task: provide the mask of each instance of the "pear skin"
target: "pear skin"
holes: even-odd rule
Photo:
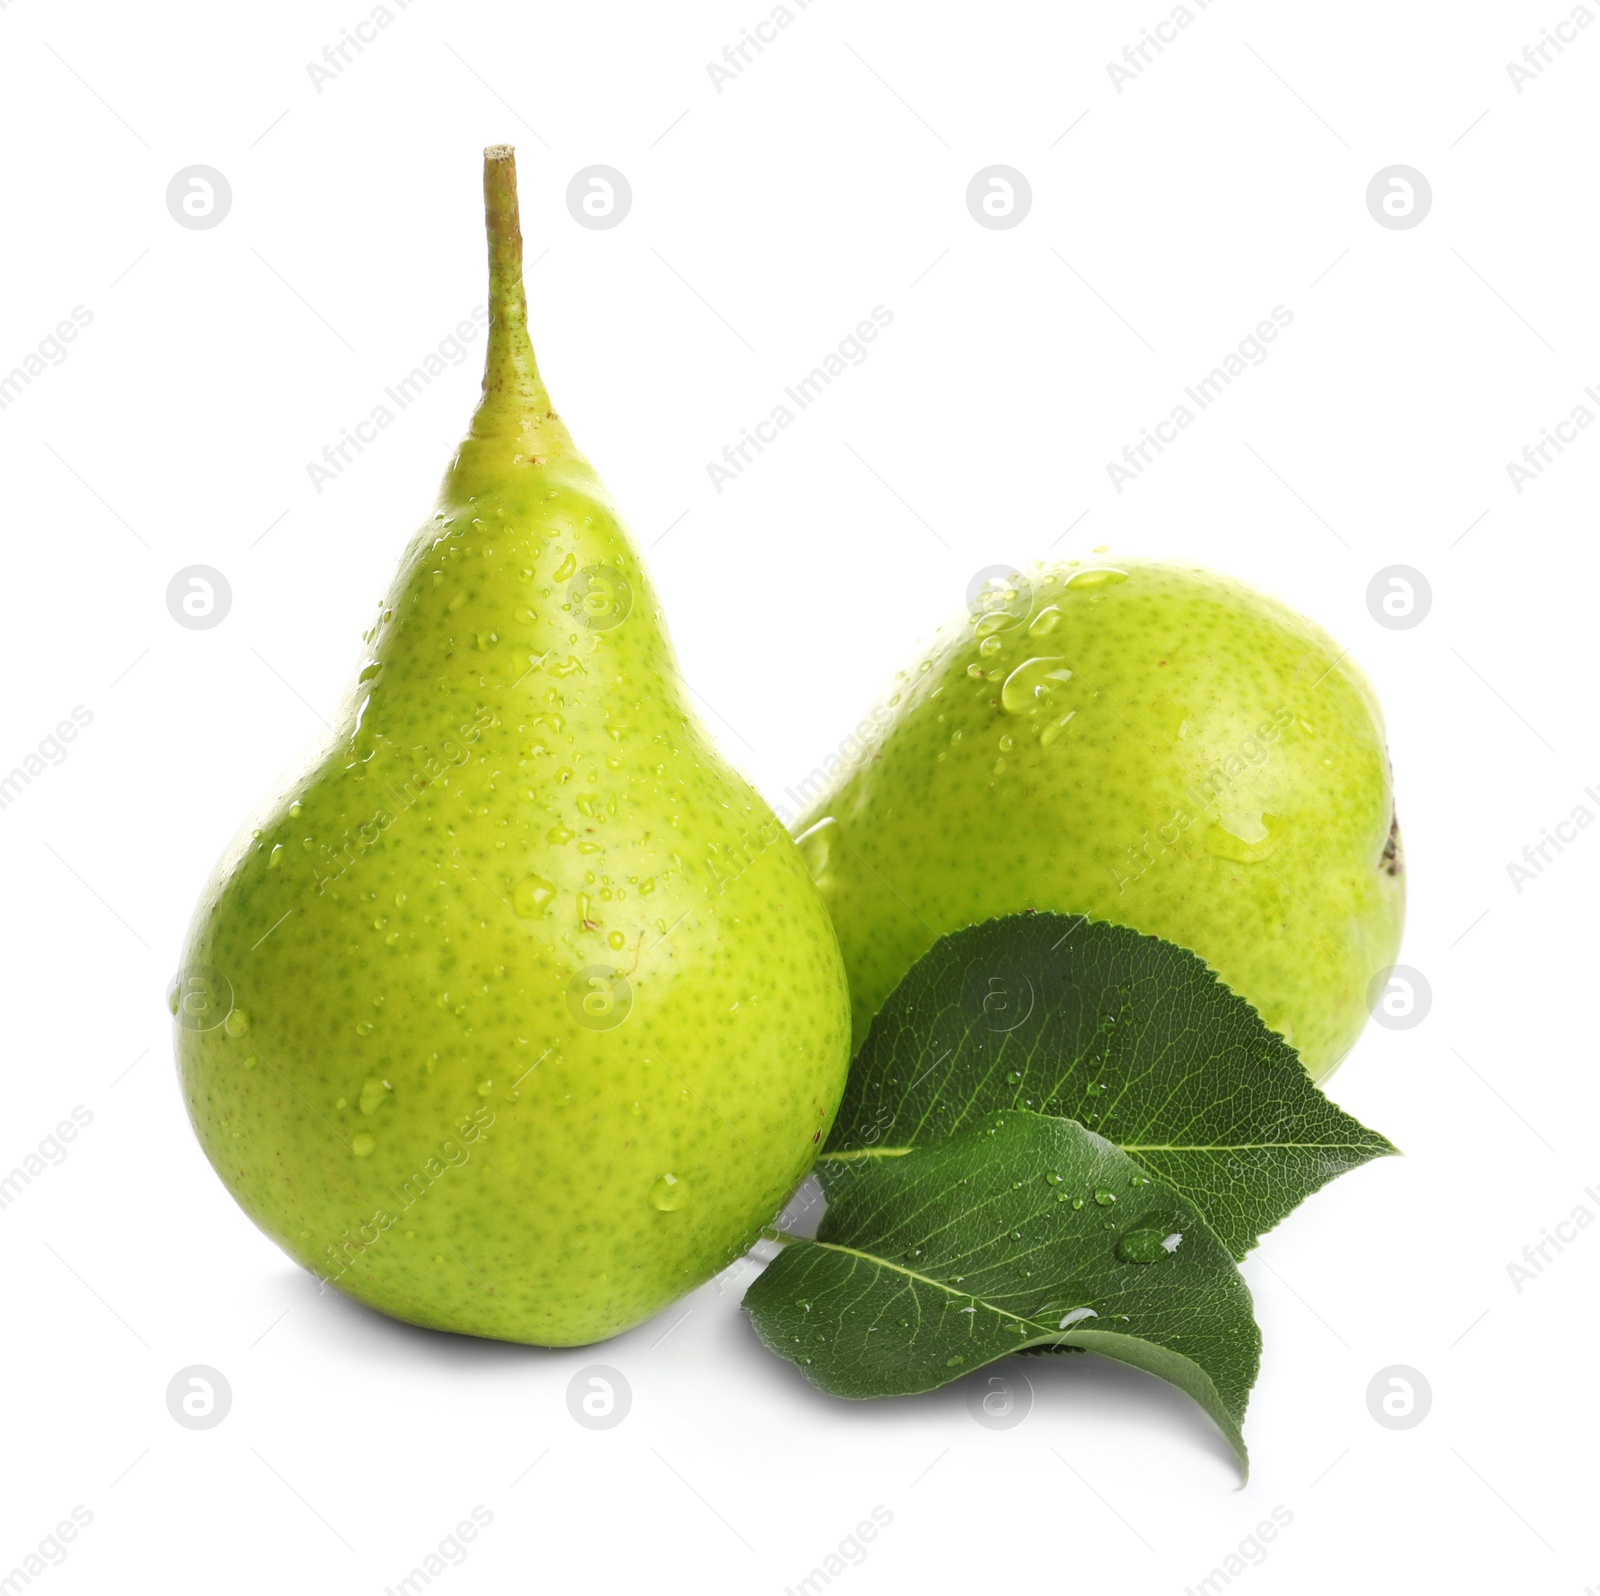
[[[939,935],[994,917],[1035,908],[1115,921],[1194,950],[1298,1050],[1313,1079],[1324,1078],[1351,1047],[1368,1017],[1369,984],[1397,955],[1404,910],[1403,865],[1382,716],[1374,692],[1342,648],[1288,607],[1224,576],[1177,564],[1111,560],[1038,566],[988,594],[937,633],[868,721],[878,730],[795,826],[839,934],[851,983],[856,1045],[891,989]]]
[[[745,1253],[815,1159],[841,1096],[848,1059],[849,999],[834,930],[797,850],[765,803],[721,757],[692,710],[647,572],[605,489],[549,402],[528,338],[512,151],[485,151],[491,325],[481,405],[365,639],[367,651],[330,741],[232,844],[202,895],[171,997],[182,1091],[204,1152],[245,1213],[297,1261],[360,1302],[412,1324],[523,1343],[578,1346],[625,1331]]]

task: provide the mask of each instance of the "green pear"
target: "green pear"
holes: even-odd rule
[[[985,585],[965,614],[945,626],[864,724],[872,730],[794,828],[839,933],[850,979],[856,1044],[888,994],[936,937],[974,922],[1031,909],[1078,913],[1127,925],[1194,950],[1297,1049],[1313,1078],[1323,1078],[1349,1050],[1367,1018],[1370,984],[1398,950],[1405,893],[1382,718],[1372,689],[1344,652],[1308,620],[1234,580],[1191,567],[1141,561],[1050,564]]]
[[[171,998],[182,1087],[200,1144],[239,1205],[287,1253],[353,1298],[413,1324],[538,1345],[584,1345],[634,1326],[744,1253],[811,1165],[836,1111],[848,1063],[849,997],[835,934],[798,851],[764,802],[720,756],[693,712],[649,579],[606,491],[551,406],[528,340],[513,155],[500,146],[485,153],[491,320],[482,402],[375,618],[358,674],[328,744],[232,845],[203,894]]]

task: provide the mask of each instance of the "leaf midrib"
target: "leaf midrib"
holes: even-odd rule
[[[1367,1150],[1371,1144],[1357,1141],[1336,1142],[1322,1141],[1307,1143],[1276,1141],[1265,1143],[1145,1144],[1120,1142],[1107,1138],[1115,1146],[1128,1153],[1166,1151],[1229,1152],[1264,1150],[1303,1150],[1326,1151]],[[917,1149],[908,1147],[834,1151],[819,1155],[818,1161],[849,1161],[868,1158],[905,1156]]]
[[[1036,1320],[1010,1313],[969,1292],[962,1291],[890,1260],[840,1244],[815,1240],[810,1244],[849,1255],[871,1263],[878,1267],[895,1272],[952,1296],[960,1296],[998,1315],[1046,1333],[1050,1328]]]

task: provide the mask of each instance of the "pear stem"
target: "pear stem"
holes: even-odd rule
[[[489,264],[489,335],[481,401],[473,420],[472,436],[487,437],[535,432],[550,413],[549,398],[539,373],[528,332],[526,298],[522,279],[523,259],[514,152],[510,145],[495,145],[484,150],[484,192]]]

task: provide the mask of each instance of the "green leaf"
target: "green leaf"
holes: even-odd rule
[[[942,1141],[998,1109],[1025,1108],[1078,1121],[1107,1138],[1192,1201],[1236,1259],[1327,1180],[1396,1148],[1327,1100],[1308,1078],[1294,1050],[1193,953],[1123,926],[1040,912],[1000,918],[945,936],[913,967],[885,1004],[850,1072],[847,1090],[822,1159],[833,1163]]]
[[[1227,1251],[1191,1205],[1113,1145],[1076,1123],[1023,1111],[992,1115],[948,1141],[820,1169],[829,1204],[816,1240],[791,1242],[748,1290],[744,1301],[762,1340],[825,1391],[849,1398],[932,1390],[1007,1355],[1032,1347],[1082,1348],[1150,1372],[1185,1391],[1211,1415],[1245,1463],[1240,1424],[1259,1362],[1260,1340],[1248,1290]]]

